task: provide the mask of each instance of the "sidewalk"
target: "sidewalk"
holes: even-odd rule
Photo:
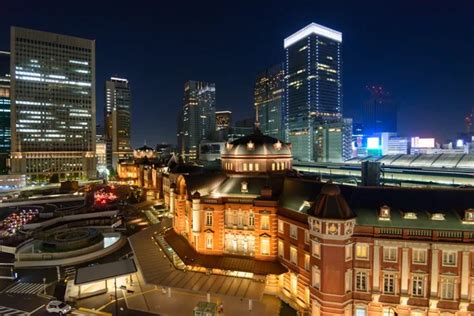
[[[156,288],[153,286],[144,285],[143,281],[140,276],[135,275],[133,279],[133,285],[127,285],[127,289],[133,291],[133,293],[128,293],[124,289],[123,293],[126,303],[128,309],[164,315],[174,316],[179,315],[192,315],[193,310],[199,301],[207,301],[206,294],[189,292],[175,289],[171,289],[171,297],[168,296],[168,291],[161,288]],[[281,303],[279,299],[273,296],[265,295],[261,301],[252,301],[252,311],[249,310],[249,300],[232,297],[227,297],[212,295],[210,301],[219,304],[223,303],[224,313],[219,315],[241,315],[270,316],[279,315],[280,307]]]

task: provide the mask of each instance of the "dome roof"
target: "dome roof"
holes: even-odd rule
[[[145,145],[141,147],[136,149],[138,151],[153,151],[154,149],[146,145]]]
[[[225,153],[224,151],[223,157],[240,156],[249,156],[274,155],[291,156],[291,146],[275,138],[265,135],[257,128],[256,128],[252,134],[243,137],[226,144]]]
[[[345,220],[350,219],[355,217],[355,215],[342,195],[339,187],[333,183],[329,182],[322,187],[320,192],[311,208],[308,212],[311,215],[319,218],[328,219],[332,219]]]

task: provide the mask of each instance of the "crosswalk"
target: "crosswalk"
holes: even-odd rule
[[[6,293],[19,294],[37,294],[44,290],[43,289],[44,285],[40,283],[18,283],[6,290]],[[2,314],[0,313],[0,315],[4,315]]]
[[[26,312],[11,308],[3,306],[0,306],[0,315],[5,316],[25,316],[29,314]]]

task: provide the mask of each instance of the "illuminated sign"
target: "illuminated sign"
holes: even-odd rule
[[[456,147],[463,147],[464,143],[462,139],[458,139],[456,142]]]
[[[435,146],[435,139],[433,138],[428,138],[412,137],[411,140],[411,147],[414,148],[434,148]]]
[[[367,148],[370,149],[376,149],[380,148],[380,141],[379,137],[368,137],[367,140]]]

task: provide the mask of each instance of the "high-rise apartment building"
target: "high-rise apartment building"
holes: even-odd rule
[[[397,133],[397,104],[388,91],[381,85],[366,86],[369,95],[363,106],[363,126],[365,135],[369,135],[386,132],[393,133]]]
[[[10,53],[8,52],[0,51],[0,174],[6,174],[8,170],[7,163],[11,147],[11,139],[10,116]]]
[[[11,170],[12,174],[26,174],[33,180],[46,180],[56,173],[61,178],[96,178],[95,140],[96,128],[95,41],[91,40],[16,27],[11,27],[11,58],[10,62],[11,76],[11,127],[12,131]]]
[[[262,71],[257,77],[254,89],[254,105],[258,110],[258,117],[260,125],[260,129],[263,133],[276,138],[283,138],[284,135],[282,127],[283,95],[283,84],[284,76],[283,65],[279,64]]]
[[[187,81],[184,87],[184,103],[182,115],[182,128],[181,132],[182,136],[181,145],[182,149],[181,153],[186,160],[194,160],[198,158],[199,143],[203,140],[212,140],[215,134],[216,128],[215,106],[216,94],[215,84],[198,81]]]
[[[115,170],[120,159],[125,159],[131,157],[133,152],[131,145],[131,106],[132,100],[130,86],[127,79],[112,77],[105,83],[105,107],[104,111],[105,115],[105,131],[107,146],[107,168]]]
[[[315,156],[315,161],[326,162],[342,162],[351,158],[352,158],[352,118],[345,118],[339,121],[322,124],[316,127],[314,132]]]
[[[295,159],[303,161],[313,161],[315,157],[313,138],[315,124],[339,120],[342,116],[342,33],[317,24],[312,23],[288,37],[284,40],[285,56],[284,99],[285,103],[284,122],[286,137],[286,141],[292,143],[293,155]]]

